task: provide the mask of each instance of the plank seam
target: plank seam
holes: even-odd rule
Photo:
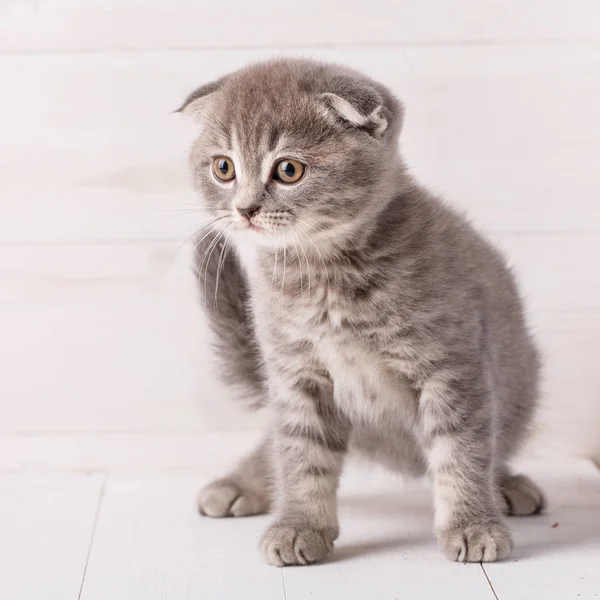
[[[488,583],[493,594],[496,600],[499,600],[499,598],[488,575],[482,562],[480,565]]]
[[[89,562],[95,537],[105,491],[108,477],[106,473],[104,475],[99,493],[98,501],[95,513],[93,526],[91,534],[84,568],[77,600],[81,600],[83,591]]]
[[[287,600],[287,595],[285,582],[284,569],[280,569],[282,581],[283,593],[284,600]]]
[[[597,46],[600,42],[597,36],[568,36],[566,37],[541,37],[504,39],[496,38],[483,38],[467,40],[404,40],[385,42],[365,42],[299,43],[284,45],[283,49],[289,51],[376,48],[388,49],[432,47],[436,48],[459,47],[495,47],[499,48],[512,47],[527,47],[534,46],[543,47],[584,46]],[[281,50],[282,45],[277,43],[259,44],[248,43],[244,44],[221,45],[215,44],[192,46],[179,46],[173,45],[136,47],[124,46],[99,46],[87,48],[63,48],[50,46],[35,48],[10,48],[0,49],[0,55],[75,55],[98,54],[136,54],[183,53],[222,51],[256,51]]]

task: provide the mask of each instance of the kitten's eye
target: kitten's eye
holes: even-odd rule
[[[304,165],[298,161],[291,159],[285,159],[276,164],[274,175],[273,175],[276,180],[287,184],[295,183],[301,179],[304,173],[305,169]]]
[[[225,182],[233,180],[236,177],[234,164],[231,159],[226,157],[221,156],[217,157],[213,160],[213,171],[216,177],[220,180]]]

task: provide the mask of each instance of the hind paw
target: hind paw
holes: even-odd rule
[[[530,479],[524,475],[515,475],[508,478],[502,482],[501,489],[505,502],[506,507],[505,510],[506,514],[516,516],[523,516],[539,514],[543,511],[546,505],[545,497],[539,487]]]
[[[220,479],[212,482],[200,491],[198,498],[198,510],[203,515],[211,517],[237,517],[261,514],[267,512],[269,505],[268,497],[253,490],[245,489],[231,479]]]

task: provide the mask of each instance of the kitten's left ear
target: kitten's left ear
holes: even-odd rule
[[[174,112],[178,112],[190,117],[197,122],[201,122],[205,117],[214,99],[214,94],[220,90],[220,89],[228,77],[223,77],[215,81],[204,85],[192,92],[188,96],[181,106]]]
[[[377,105],[374,109],[367,114],[363,114],[352,103],[340,96],[333,93],[323,93],[321,96],[327,105],[338,117],[356,127],[367,131],[377,138],[381,138],[388,127],[388,120],[385,109],[382,104]]]
[[[328,83],[329,91],[319,94],[330,116],[349,124],[356,128],[366,131],[376,139],[395,138],[401,126],[403,113],[403,108],[401,104],[387,88],[375,82],[347,76],[336,77]]]

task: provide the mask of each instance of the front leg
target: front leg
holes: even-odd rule
[[[492,395],[484,383],[486,378],[446,372],[428,381],[423,387],[420,402],[428,461],[434,480],[435,514],[436,529],[441,547],[449,559],[466,562],[486,562],[504,559],[510,552],[512,544],[508,529],[502,520],[494,476],[494,411]]]
[[[268,563],[277,566],[308,564],[324,559],[331,551],[339,532],[337,513],[337,489],[349,438],[349,423],[338,411],[333,402],[333,390],[330,380],[321,374],[315,373],[308,376],[304,375],[292,381],[279,381],[273,386],[274,394],[275,421],[273,447],[276,471],[275,520],[261,540],[261,550],[264,560]]]

